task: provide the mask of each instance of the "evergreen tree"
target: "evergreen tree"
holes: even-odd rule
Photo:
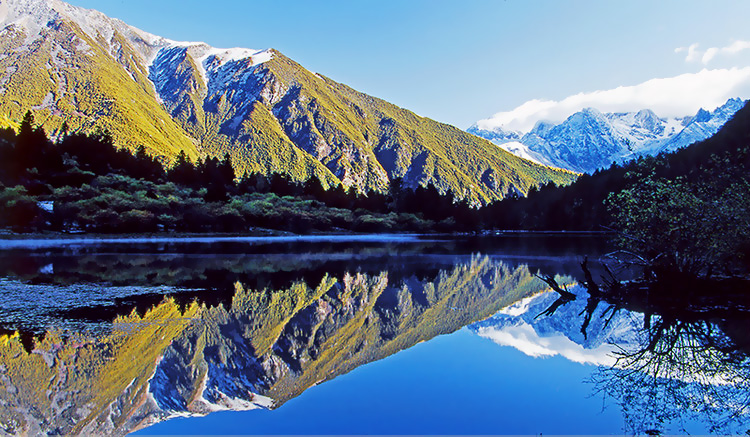
[[[193,186],[199,179],[199,172],[187,156],[184,150],[181,150],[177,157],[174,165],[167,173],[167,179],[175,184],[187,186]]]

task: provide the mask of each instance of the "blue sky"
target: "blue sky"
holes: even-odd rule
[[[446,1],[442,0],[273,1],[229,0],[69,0],[75,5],[96,9],[146,31],[177,40],[203,41],[217,47],[275,48],[311,70],[431,118],[463,128],[499,112],[507,113],[489,125],[507,124],[511,128],[523,128],[536,118],[557,119],[581,106],[596,106],[603,110],[634,110],[649,104],[660,115],[690,115],[700,106],[711,109],[730,96],[750,98],[750,44],[749,1],[631,1],[487,0]],[[652,83],[652,87],[633,87],[655,78],[672,78],[683,74],[682,80]],[[594,93],[623,86],[630,87],[619,93]],[[564,100],[581,92],[580,98]]]

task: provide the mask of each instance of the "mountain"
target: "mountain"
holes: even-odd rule
[[[673,151],[712,136],[744,105],[744,101],[735,97],[711,112],[701,109],[694,117],[661,118],[649,109],[626,113],[603,113],[593,108],[587,108],[572,115],[562,123],[555,125],[548,122],[538,122],[532,130],[525,134],[500,129],[484,130],[475,125],[467,130],[471,133],[489,139],[504,149],[519,156],[549,166],[558,167],[585,173],[608,167],[615,162],[620,163],[641,156]]]
[[[7,120],[18,122],[29,108],[47,131],[59,134],[64,121],[71,131],[105,129],[112,133],[116,143],[132,148],[142,145],[168,163],[183,149],[190,158],[231,155],[238,175],[248,172],[283,172],[300,181],[316,175],[328,186],[340,183],[362,189],[385,189],[392,178],[402,177],[407,187],[434,183],[441,191],[452,190],[457,196],[481,204],[550,181],[567,184],[577,176],[569,172],[549,169],[500,150],[492,143],[445,124],[439,123],[360,92],[304,68],[276,50],[218,49],[203,43],[180,42],[158,37],[92,10],[74,7],[58,0],[1,0],[0,13],[0,114],[8,114]]]
[[[737,98],[728,100],[724,105],[717,108],[711,113],[701,108],[698,112],[682,130],[663,145],[658,151],[671,152],[711,137],[715,134],[733,117],[735,113],[745,105],[745,101]]]

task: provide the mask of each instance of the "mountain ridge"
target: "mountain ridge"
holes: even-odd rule
[[[713,136],[745,102],[738,98],[731,98],[723,105],[710,112],[702,108],[694,116],[659,118],[650,108],[632,112],[603,113],[594,108],[586,108],[573,114],[559,124],[540,121],[527,133],[498,129],[482,130],[476,123],[466,131],[487,139],[516,155],[531,159],[548,166],[564,168],[573,171],[587,173],[642,156],[672,151]]]
[[[182,150],[192,159],[230,154],[237,174],[282,172],[299,181],[318,176],[326,187],[341,184],[363,190],[386,190],[391,179],[403,178],[406,187],[433,184],[442,192],[450,190],[458,197],[480,205],[552,181],[559,184],[569,183],[577,176],[571,172],[552,170],[521,159],[452,126],[433,121],[309,71],[276,50],[217,49],[202,43],[172,41],[140,30],[95,11],[74,7],[57,0],[4,0],[0,17],[1,51],[9,54],[0,60],[0,113],[9,114],[8,119],[17,121],[31,108],[46,130],[58,132],[64,121],[72,131],[107,129],[119,144],[134,149],[143,144],[149,152],[170,163]]]

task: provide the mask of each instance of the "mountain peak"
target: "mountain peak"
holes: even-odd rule
[[[596,116],[601,116],[602,114],[598,109],[591,107],[587,107],[580,111],[580,112],[587,115]]]
[[[702,108],[700,108],[693,119],[692,122],[698,122],[696,123],[704,122],[708,121],[711,117],[711,113],[706,110]]]
[[[183,151],[192,159],[230,154],[236,173],[283,173],[299,182],[316,176],[325,187],[341,184],[361,191],[384,190],[392,178],[403,178],[408,187],[431,184],[443,192],[450,190],[473,204],[486,203],[549,181],[565,184],[575,178],[574,174],[540,166],[513,156],[490,143],[443,124],[429,120],[311,72],[275,51],[241,48],[219,49],[202,42],[180,42],[152,35],[96,11],[71,6],[59,0],[0,0],[0,29],[13,36],[2,38],[4,55],[0,60],[0,71],[7,72],[0,79],[0,111],[18,121],[27,110],[44,113],[44,129],[55,129],[64,123],[77,132],[104,126],[118,143],[131,149],[143,144],[149,152],[169,162]]]
[[[58,0],[3,0],[0,4],[0,26],[4,27],[13,24],[21,24],[29,30],[39,30],[34,28],[47,26],[52,22],[64,17],[76,22],[82,28],[99,25],[103,21],[120,21],[111,19],[102,13],[95,10],[77,7]]]
[[[555,124],[549,121],[543,120],[539,120],[541,121],[537,121],[534,127],[530,132],[531,133],[543,138],[546,137],[551,130],[555,125]]]
[[[658,117],[652,110],[648,109],[642,109],[637,112],[635,116],[637,120],[651,120],[658,119]]]
[[[634,117],[639,126],[650,131],[656,131],[657,129],[663,122],[652,110],[648,109],[644,109],[637,112]]]
[[[51,0],[3,0],[0,4],[0,26],[5,27],[12,25],[18,25],[28,29],[39,27],[45,25],[59,16]]]
[[[167,48],[182,47],[186,48],[199,65],[205,79],[208,63],[215,68],[229,62],[248,58],[253,66],[270,60],[273,56],[273,51],[242,48],[215,48],[203,42],[176,41],[161,37],[128,25],[120,20],[111,18],[98,11],[74,6],[59,0],[0,0],[0,28],[16,25],[22,27],[26,34],[26,44],[41,37],[44,28],[49,28],[51,24],[62,19],[66,19],[75,23],[93,40],[103,39],[107,44],[107,49],[113,56],[120,44],[115,41],[116,35],[120,35],[133,46],[146,65],[153,63],[160,50]]]

